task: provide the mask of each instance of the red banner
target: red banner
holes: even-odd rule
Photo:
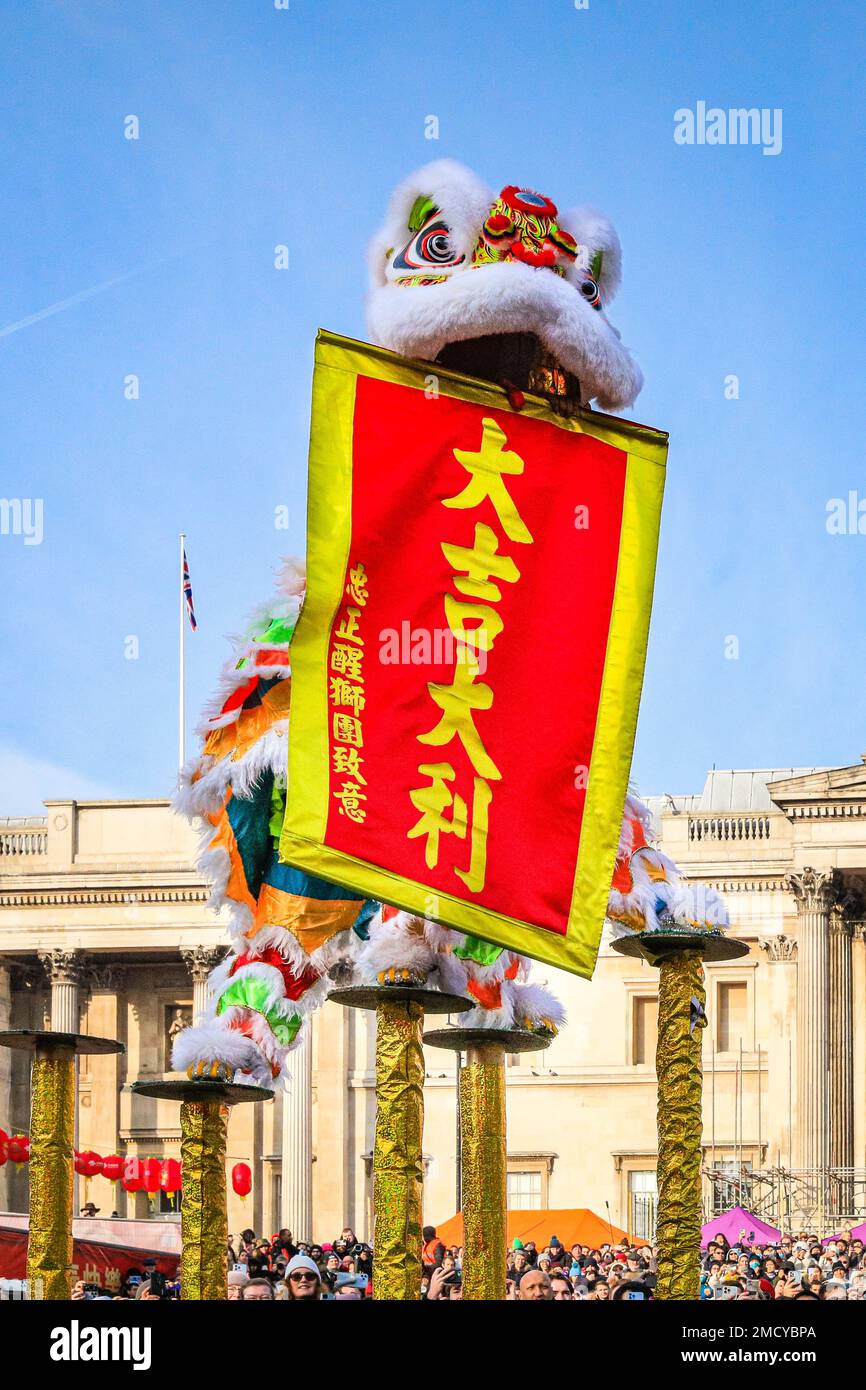
[[[288,812],[281,849],[285,860],[375,897],[587,975],[593,971],[627,783],[645,651],[663,480],[664,436],[599,415],[563,421],[538,401],[515,413],[498,390],[443,375],[434,381],[398,358],[323,336],[318,348],[311,449],[307,598],[292,646],[293,679]]]

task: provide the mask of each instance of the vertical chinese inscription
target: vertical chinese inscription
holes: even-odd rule
[[[494,702],[494,687],[478,678],[505,624],[496,606],[502,599],[502,584],[515,584],[521,576],[513,557],[500,551],[500,543],[533,544],[533,539],[509,492],[506,479],[523,474],[525,459],[508,447],[505,433],[496,421],[486,416],[482,422],[482,438],[479,450],[453,449],[454,457],[470,476],[463,490],[441,502],[446,509],[473,511],[489,500],[499,528],[476,521],[472,547],[442,541],[441,549],[451,569],[455,591],[444,596],[445,620],[456,642],[456,662],[451,685],[428,681],[427,690],[440,715],[433,727],[415,737],[425,747],[445,750],[456,739],[463,749],[473,772],[471,788],[457,789],[457,773],[452,761],[421,761],[417,769],[423,784],[411,789],[408,796],[419,817],[406,834],[408,839],[425,838],[425,862],[429,870],[438,866],[441,836],[450,834],[468,842],[468,866],[452,870],[472,893],[482,892],[486,881],[489,816],[494,784],[503,775],[488,751],[476,723],[475,714],[491,710]]]

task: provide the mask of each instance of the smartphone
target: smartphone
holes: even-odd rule
[[[630,1301],[636,1300],[639,1301],[645,1301],[647,1296],[645,1290],[627,1290],[624,1296],[624,1299]]]

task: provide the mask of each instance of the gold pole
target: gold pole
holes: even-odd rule
[[[376,1082],[377,1110],[373,1163],[375,1229],[374,1244],[374,1284],[376,1299],[410,1301],[420,1298],[421,1260],[423,1091],[424,1071],[421,1037],[424,1008],[420,1003],[382,999],[377,1008]]]
[[[501,1301],[505,1295],[506,1267],[506,1118],[504,1052],[500,1042],[472,1044],[467,1050],[467,1063],[460,1073],[460,1109],[462,1132],[462,1186],[464,1225],[463,1297],[467,1300]]]
[[[27,1271],[32,1297],[52,1301],[70,1300],[73,1262],[73,1241],[72,1228],[74,1175],[73,1168],[75,1105],[75,1053],[71,1046],[46,1044],[36,1049],[31,1068],[31,1101],[29,1233]]]
[[[182,1244],[181,1265],[181,1298],[186,1301],[223,1300],[227,1299],[227,1260],[228,1226],[225,1166],[228,1108],[217,1101],[183,1101],[180,1112],[181,1130],[182,1190],[181,1225]]]
[[[695,1300],[700,1295],[700,1170],[702,1123],[701,1027],[707,1022],[703,1014],[693,1016],[692,998],[704,1009],[705,999],[702,959],[698,951],[681,951],[669,955],[660,962],[658,1032],[656,1063],[658,1083],[658,1199],[656,1238],[659,1252],[656,1298],[671,1300]]]

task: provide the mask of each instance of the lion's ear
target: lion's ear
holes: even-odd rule
[[[559,219],[560,225],[573,235],[585,252],[582,268],[588,271],[599,285],[603,307],[607,307],[613,300],[621,284],[622,253],[619,238],[613,225],[604,214],[591,207],[585,206],[568,212]],[[576,269],[569,272],[569,279],[574,276]]]
[[[417,232],[432,214],[438,210],[436,203],[429,195],[421,194],[415,200],[409,214],[407,225],[407,230],[411,232]]]

